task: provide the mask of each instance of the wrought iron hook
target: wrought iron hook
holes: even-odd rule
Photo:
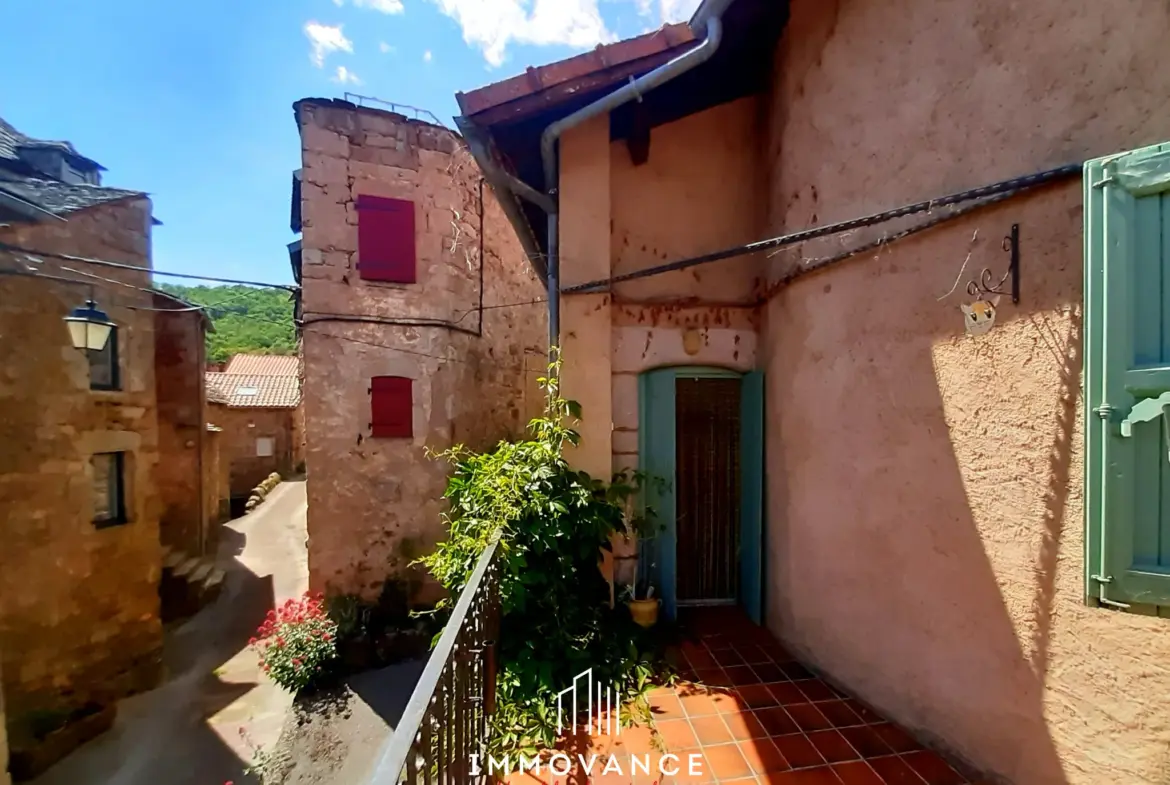
[[[984,268],[981,272],[978,280],[971,280],[967,285],[967,291],[970,296],[982,298],[986,294],[1004,294],[1003,285],[1011,278],[1011,284],[1010,294],[1013,303],[1018,305],[1020,298],[1019,224],[1013,224],[1009,235],[1005,236],[1002,243],[1003,250],[1010,253],[1010,260],[1008,268],[998,282],[994,282],[994,276],[989,268]]]

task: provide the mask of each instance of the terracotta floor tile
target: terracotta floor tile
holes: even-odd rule
[[[752,772],[737,744],[725,744],[711,747],[704,747],[704,753],[715,777],[721,782],[725,780],[751,776]]]
[[[758,775],[770,772],[785,771],[792,768],[771,739],[765,738],[759,738],[740,743],[740,749],[752,770]]]
[[[700,746],[689,721],[685,720],[670,720],[656,722],[657,730],[667,750],[673,752],[688,750]]]
[[[874,724],[884,722],[883,718],[867,706],[856,699],[848,698],[845,703],[858,715],[861,720],[867,724]]]
[[[672,692],[651,696],[648,700],[651,712],[655,719],[661,720],[666,719],[679,719],[685,717],[679,698]]]
[[[772,740],[791,767],[795,769],[821,765],[825,764],[824,759],[804,734],[792,734],[773,738]]]
[[[866,763],[861,761],[836,764],[831,768],[844,785],[884,785],[880,776]]]
[[[714,776],[703,752],[692,750],[680,756],[680,761],[678,772],[673,778],[674,782],[678,784],[699,785],[706,783],[714,782]]]
[[[790,704],[784,707],[789,714],[801,729],[806,732],[829,729],[833,726],[826,717],[811,703]]]
[[[872,725],[876,733],[896,752],[904,753],[922,749],[922,745],[911,735],[903,729],[890,723]]]
[[[843,700],[834,700],[818,703],[817,707],[836,728],[856,726],[863,724],[860,719]]]
[[[697,670],[705,668],[715,667],[717,663],[714,657],[708,649],[701,645],[692,645],[688,647],[684,644],[683,652],[687,662],[693,669]]]
[[[725,667],[726,673],[733,685],[746,685],[759,683],[759,678],[750,666],[744,665]]]
[[[863,758],[877,757],[891,754],[892,752],[888,746],[874,730],[872,726],[854,726],[856,727],[841,728],[840,732],[851,745]]]
[[[712,689],[712,700],[715,704],[718,712],[725,714],[734,713],[751,710],[736,688],[717,687]]]
[[[931,751],[923,750],[909,753],[902,756],[903,761],[907,763],[928,785],[961,785],[965,782],[965,778],[951,767],[942,757]]]
[[[835,730],[826,730],[807,734],[808,738],[828,763],[835,763],[857,760],[860,756],[839,732]]]
[[[922,781],[909,765],[896,756],[872,758],[866,762],[880,775],[885,785],[922,785]]]
[[[771,663],[771,657],[759,646],[753,643],[747,643],[736,647],[737,650],[744,662],[750,665],[758,664]]]
[[[712,654],[719,665],[725,668],[730,666],[743,665],[743,660],[739,653],[732,648],[713,650]]]
[[[697,669],[695,673],[695,681],[701,684],[713,686],[730,686],[731,682],[722,668],[716,667],[714,668]]]
[[[726,651],[733,648],[733,642],[720,632],[701,636],[704,644],[712,652]]]
[[[762,644],[761,649],[767,653],[774,663],[781,664],[791,662],[795,659],[780,643]]]
[[[654,741],[654,731],[648,727],[637,726],[633,727],[623,728],[620,734],[614,737],[614,742],[611,748],[611,753],[617,755],[642,755],[650,753],[657,754]]]
[[[766,683],[782,681],[786,678],[780,666],[770,662],[750,664],[760,681]]]
[[[749,777],[740,778],[733,780],[725,781],[721,781],[720,785],[758,785],[758,780],[754,775]]]
[[[816,680],[808,680],[796,682],[797,686],[810,702],[814,702],[832,700],[836,699],[836,695],[826,683],[818,679]]]
[[[733,738],[722,716],[718,715],[691,718],[691,723],[698,740],[703,747],[731,742]]]
[[[799,728],[795,722],[782,707],[777,706],[756,710],[756,717],[771,736],[781,736],[797,732]]]
[[[786,681],[767,685],[770,691],[780,705],[785,705],[806,702],[805,696],[800,690],[796,683]]]
[[[769,773],[760,778],[762,785],[840,785],[840,781],[834,772],[827,767],[814,769],[796,770],[788,772]]]
[[[760,684],[742,685],[737,691],[743,704],[750,708],[760,708],[777,705],[777,699],[768,686]]]
[[[798,680],[815,678],[814,674],[798,662],[790,662],[780,666],[787,678],[794,681]]]
[[[727,713],[722,715],[734,739],[741,741],[769,736],[770,734],[751,711]]]
[[[522,772],[514,771],[507,776],[503,780],[504,785],[542,785],[544,781],[543,778],[547,772],[542,771],[541,775],[538,776],[531,772]]]
[[[714,699],[713,695],[704,692],[685,695],[680,699],[684,711],[688,717],[698,717],[712,715],[719,713],[719,705]]]

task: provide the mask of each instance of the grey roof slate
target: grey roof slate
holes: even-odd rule
[[[59,149],[73,157],[90,163],[101,168],[99,164],[79,154],[70,142],[64,141],[40,140],[24,135],[0,117],[0,191],[59,216],[78,210],[117,200],[133,197],[145,196],[143,192],[84,184],[72,184],[30,176],[27,168],[20,166],[19,147],[45,147]]]

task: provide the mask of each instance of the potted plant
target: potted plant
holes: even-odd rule
[[[636,553],[633,580],[626,585],[626,601],[633,620],[642,627],[651,627],[657,622],[660,600],[655,594],[655,588],[652,584],[655,564],[651,560],[655,539],[663,527],[658,521],[654,509],[643,504],[640,509],[636,502],[646,484],[662,482],[642,472],[624,473],[617,474],[612,487],[619,490],[623,513],[624,530],[623,535],[628,543],[633,539]]]

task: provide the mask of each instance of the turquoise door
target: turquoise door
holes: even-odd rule
[[[755,622],[761,622],[763,611],[763,460],[763,373],[742,374],[718,369],[692,368],[665,368],[644,373],[639,379],[639,449],[641,470],[665,481],[648,489],[646,503],[655,508],[663,530],[645,556],[654,560],[653,578],[667,617],[675,618],[680,604],[708,604],[726,601],[738,602]],[[679,407],[679,389],[684,389],[684,401],[702,400],[702,389],[696,390],[695,380],[725,380],[714,386],[726,393],[728,380],[735,380],[737,413],[718,409],[726,404],[727,397],[708,403],[717,407],[706,422],[736,422],[737,434],[695,432],[690,402]],[[730,507],[724,504],[722,521],[711,512],[710,498],[726,492],[731,483],[735,521],[725,520]],[[702,454],[708,443],[725,452],[721,455]]]

